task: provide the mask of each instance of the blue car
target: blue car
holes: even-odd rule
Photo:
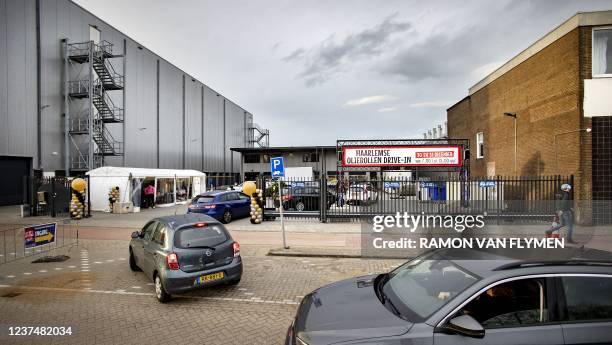
[[[235,191],[212,191],[197,196],[193,198],[188,207],[188,213],[198,213],[210,216],[224,223],[229,223],[233,219],[246,217],[250,215],[250,208],[251,200],[249,196],[243,193]]]

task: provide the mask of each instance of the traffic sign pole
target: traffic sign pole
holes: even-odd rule
[[[278,178],[278,186],[279,194],[278,192],[279,198],[279,210],[280,214],[281,228],[283,242],[283,246],[284,250],[290,248],[287,246],[286,239],[285,229],[284,224],[283,208],[282,189],[282,185],[281,180],[282,179]]]
[[[271,171],[271,176],[277,178],[278,188],[279,205],[279,209],[281,224],[281,229],[283,241],[283,245],[284,249],[288,249],[286,241],[286,237],[284,224],[283,207],[282,190],[282,186],[281,177],[284,177],[284,162],[283,157],[275,157],[270,159]]]

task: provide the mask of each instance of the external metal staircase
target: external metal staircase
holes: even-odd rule
[[[72,171],[86,171],[105,165],[105,157],[112,156],[123,156],[123,142],[116,139],[111,133],[110,125],[124,123],[124,108],[115,105],[109,91],[118,91],[123,92],[124,76],[115,70],[110,60],[115,58],[124,57],[113,53],[113,45],[106,41],[96,43],[92,41],[70,44],[64,39],[65,65],[66,70],[65,79],[66,146],[70,148],[67,153],[66,168]],[[113,134],[120,132],[121,126],[114,126]]]

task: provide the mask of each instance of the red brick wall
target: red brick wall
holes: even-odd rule
[[[556,146],[554,134],[578,129],[589,124],[582,116],[583,77],[590,77],[590,28],[581,27],[570,32],[475,93],[448,109],[447,116],[449,138],[470,138],[471,154],[471,176],[486,176],[488,163],[495,162],[495,175],[575,175],[575,199],[587,200],[590,195],[590,142],[587,134],[578,132],[556,136]],[[504,112],[516,112],[518,131],[517,138],[518,149],[516,174],[514,170],[514,119],[503,115]],[[476,159],[476,132],[485,132],[485,159]]]

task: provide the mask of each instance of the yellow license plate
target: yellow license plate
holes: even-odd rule
[[[214,273],[198,277],[195,282],[195,284],[203,284],[224,278],[224,272],[216,272],[218,273]]]

